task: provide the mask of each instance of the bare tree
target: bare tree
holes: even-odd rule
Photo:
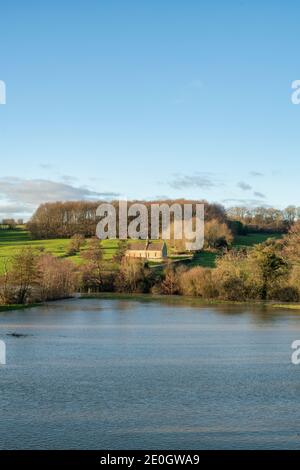
[[[11,265],[11,269],[9,273],[10,282],[11,286],[13,284],[15,295],[15,304],[23,304],[27,302],[30,297],[33,287],[37,285],[39,278],[40,274],[38,268],[38,260],[39,256],[38,252],[31,247],[26,247],[12,257]]]
[[[78,253],[83,246],[84,246],[86,242],[85,237],[81,234],[76,234],[71,237],[69,247],[67,252],[68,256],[72,256]]]

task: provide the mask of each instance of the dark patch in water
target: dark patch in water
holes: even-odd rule
[[[14,332],[12,333],[7,333],[6,336],[11,336],[16,338],[20,338],[24,337],[33,336],[28,334],[23,334]]]

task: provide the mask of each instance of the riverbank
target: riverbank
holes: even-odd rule
[[[275,305],[271,305],[275,308],[283,308],[296,310],[300,310],[300,304],[273,304]]]
[[[33,303],[31,304],[20,304],[4,305],[0,305],[0,312],[6,311],[17,310],[21,310],[39,306],[44,304],[40,303]]]
[[[67,297],[67,299],[95,299],[95,298],[111,300],[127,300],[143,302],[159,302],[168,304],[197,306],[214,305],[236,305],[266,307],[295,310],[300,310],[300,303],[296,304],[282,303],[278,304],[273,301],[229,301],[218,299],[212,299],[208,300],[197,297],[182,296],[176,295],[160,295],[137,293],[132,294],[128,293],[102,292],[103,293],[85,294],[75,294],[71,297]],[[64,299],[55,299],[57,300],[47,301],[40,303],[24,304],[0,305],[0,312],[16,310],[22,310],[43,305],[54,302],[58,300],[66,300]]]
[[[169,303],[191,305],[233,305],[256,306],[278,308],[284,308],[300,310],[300,304],[293,304],[283,303],[279,304],[272,301],[229,301],[218,299],[212,299],[208,300],[197,297],[193,297],[176,295],[156,295],[150,294],[110,293],[104,293],[87,294],[83,294],[78,298],[84,299],[101,298],[111,300],[115,299],[124,300],[129,300],[147,302],[155,301]]]

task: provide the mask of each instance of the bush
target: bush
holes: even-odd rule
[[[223,280],[218,287],[219,287],[219,295],[223,300],[232,301],[241,301],[247,299],[247,290],[244,279],[242,277],[238,277],[233,275],[233,276],[228,277]]]
[[[35,291],[36,300],[40,301],[49,300],[54,300],[71,296],[78,288],[78,275],[75,270],[75,266],[70,261],[58,259],[48,253],[40,257],[38,264],[38,268],[40,275],[38,285]]]
[[[70,243],[67,254],[69,256],[73,256],[77,254],[84,245],[85,245],[86,241],[84,236],[80,234],[76,234],[70,238]]]
[[[248,296],[249,284],[249,276],[247,260],[247,253],[237,250],[232,250],[218,259],[216,268],[213,272],[213,277],[214,283],[221,299],[234,301],[239,300],[246,300]]]
[[[138,259],[132,259],[124,257],[121,263],[119,272],[115,280],[115,290],[119,292],[125,292],[134,293],[139,292],[141,293],[149,291],[149,279],[151,278],[149,270],[145,265],[144,262]]]
[[[6,269],[6,274],[1,278],[0,294],[1,302],[9,304],[25,304],[30,302],[31,300],[33,289],[38,285],[40,276],[38,265],[39,256],[40,256],[39,252],[31,247],[27,247],[22,249],[11,258],[10,269]]]
[[[179,279],[179,289],[181,294],[184,295],[201,297],[205,299],[210,299],[218,296],[218,292],[213,281],[212,274],[212,270],[207,268],[195,267],[183,273],[182,274]]]
[[[12,259],[10,268],[0,279],[0,302],[3,304],[23,304],[40,301],[51,300],[68,297],[77,289],[78,283],[78,277],[75,271],[75,266],[69,260],[61,260],[56,258],[50,254],[43,254],[31,248],[25,248],[16,254]]]
[[[215,249],[225,248],[231,244],[233,237],[231,232],[226,223],[220,223],[218,220],[214,219],[205,223],[205,244],[206,248]]]
[[[283,287],[279,287],[272,292],[271,292],[270,296],[272,300],[276,300],[284,302],[298,302],[300,299],[300,295],[299,291],[296,287],[292,286],[287,286]]]

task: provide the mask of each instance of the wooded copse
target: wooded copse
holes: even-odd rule
[[[226,212],[227,217],[230,222],[241,223],[241,229],[245,229],[249,232],[272,232],[283,233],[287,232],[293,223],[300,219],[300,207],[291,205],[282,210],[270,207],[263,207],[265,206],[251,208],[247,207],[239,206],[229,208]]]
[[[227,210],[222,205],[209,203],[206,201],[200,201],[180,199],[176,200],[136,201],[128,201],[128,206],[137,202],[144,204],[147,208],[149,213],[149,234],[151,230],[150,226],[151,222],[150,212],[151,204],[179,204],[183,207],[184,204],[190,203],[194,206],[198,203],[204,203],[205,211],[205,223],[215,220],[221,223],[225,223],[234,234],[240,234],[250,232],[269,232],[286,233],[294,222],[300,218],[300,207],[290,206],[283,210],[267,207],[258,207],[254,208],[240,207],[233,207]],[[28,223],[27,227],[33,239],[69,238],[75,235],[80,235],[89,238],[95,235],[97,223],[99,219],[96,215],[96,211],[98,207],[104,201],[69,201],[65,202],[45,203],[39,206]],[[118,222],[118,207],[119,201],[111,201],[115,208]]]
[[[97,207],[104,201],[71,201],[65,202],[47,203],[40,205],[27,225],[32,237],[38,239],[61,238],[68,238],[80,234],[88,238],[95,235],[97,223],[99,219],[96,214]],[[197,203],[204,203],[206,221],[214,219],[222,222],[226,222],[226,215],[225,210],[221,205],[215,204],[210,204],[206,201],[176,200],[166,200],[164,201],[128,201],[128,207],[133,204],[138,202],[144,204],[147,208],[149,216],[149,234],[151,231],[151,219],[150,214],[151,208],[151,204],[167,204],[170,206],[173,204],[179,204],[182,208],[184,204],[192,204],[194,208]],[[111,204],[115,207],[117,219],[117,236],[118,234],[118,223],[119,201],[112,201]],[[133,218],[128,217],[128,223]]]
[[[15,304],[23,304],[32,303],[69,297],[78,289],[80,276],[74,264],[70,261],[66,259],[59,259],[50,254],[41,252],[31,247],[28,247],[21,250],[7,261],[7,265],[4,273],[0,278],[0,304],[6,305]]]

